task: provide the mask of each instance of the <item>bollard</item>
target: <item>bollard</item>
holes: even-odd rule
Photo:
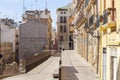
[[[62,62],[60,61],[62,60],[59,60],[59,64],[60,66]]]
[[[59,68],[59,80],[61,80],[61,65]]]

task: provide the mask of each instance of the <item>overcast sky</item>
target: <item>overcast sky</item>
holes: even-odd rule
[[[21,17],[23,12],[23,0],[0,0],[0,18],[6,17],[14,19],[17,21],[21,21]],[[56,9],[60,7],[64,6],[69,3],[73,1],[71,0],[47,0],[47,6],[50,11],[51,11],[51,15],[53,20],[53,27],[56,27]],[[28,9],[35,9],[33,10],[38,9],[45,9],[46,4],[46,0],[24,0],[24,4],[27,10]]]

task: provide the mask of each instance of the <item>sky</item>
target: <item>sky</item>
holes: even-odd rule
[[[64,6],[69,3],[73,1],[71,0],[24,0],[24,5],[27,11],[28,10],[32,10],[30,9],[34,10],[38,9],[40,10],[44,10],[46,7],[46,3],[47,1],[47,6],[48,10],[52,11],[51,12],[51,16],[53,21],[52,26],[53,27],[55,28],[56,26],[56,9],[60,7]],[[22,19],[21,17],[23,13],[23,0],[0,0],[0,18],[9,18],[13,19],[18,22],[19,21],[23,20]]]

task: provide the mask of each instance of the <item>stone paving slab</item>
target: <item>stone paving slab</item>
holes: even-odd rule
[[[62,80],[99,80],[97,77],[96,79],[97,75],[95,72],[94,68],[88,63],[87,63],[85,59],[84,59],[78,54],[73,50],[70,51],[66,50],[63,52],[62,53],[62,59],[61,57],[62,61]]]

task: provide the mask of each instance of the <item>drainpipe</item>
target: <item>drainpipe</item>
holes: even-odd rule
[[[101,67],[102,63],[102,34],[100,30],[100,80],[102,80],[102,65]],[[100,0],[100,15],[102,15],[102,0]],[[100,25],[101,27],[101,22]]]
[[[86,59],[88,62],[88,31],[87,34],[87,52]]]
[[[99,45],[100,36],[98,34],[99,37],[97,37],[98,41],[97,52],[97,68],[96,72],[98,75],[99,71]],[[96,0],[96,5],[97,5],[96,9],[97,13],[97,20],[98,18],[98,0]]]
[[[114,21],[114,0],[112,0],[112,21]]]
[[[106,0],[104,0],[104,11],[106,8]]]
[[[97,68],[96,72],[98,75],[99,71],[99,46],[100,36],[98,34],[97,38],[98,42],[97,51]]]

